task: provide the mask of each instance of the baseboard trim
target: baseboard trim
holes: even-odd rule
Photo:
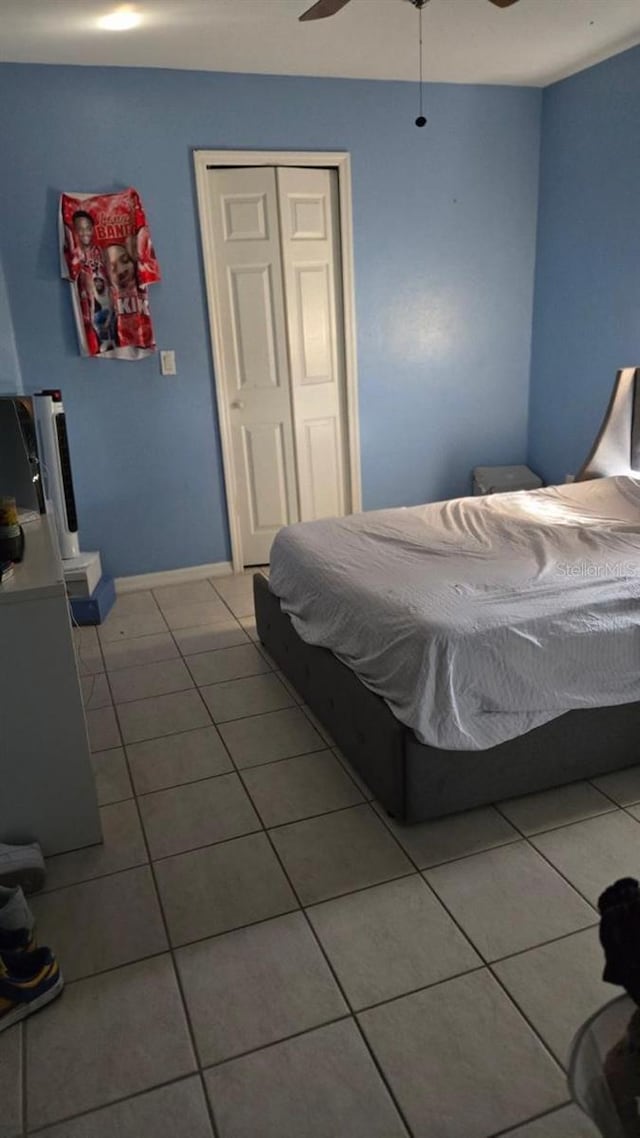
[[[156,588],[168,585],[177,585],[214,577],[220,577],[233,573],[232,562],[218,562],[177,569],[117,578],[115,580],[116,592],[122,594],[136,591]]]

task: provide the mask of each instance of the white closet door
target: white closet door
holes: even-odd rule
[[[298,510],[283,288],[275,169],[265,167],[211,170],[209,176],[210,197],[209,208],[216,250],[215,277],[221,320],[221,368],[230,412],[235,488],[235,509],[239,524],[245,566],[268,563],[271,545],[279,527],[299,520]]]
[[[277,169],[288,336],[300,514],[301,521],[344,514],[349,510],[349,495],[346,480],[344,421],[344,342],[340,288],[340,246],[337,175],[335,170],[285,167]]]

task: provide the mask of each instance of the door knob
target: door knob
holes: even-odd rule
[[[239,400],[236,400],[231,403],[231,407],[235,409],[243,409],[245,405],[243,404],[245,403]]]

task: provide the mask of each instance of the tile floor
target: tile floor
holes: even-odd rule
[[[250,575],[123,595],[103,628],[76,633],[105,839],[104,846],[50,858],[46,890],[33,900],[41,938],[58,949],[68,984],[62,1000],[0,1037],[0,1138],[36,1133],[53,1138],[363,1138],[593,1138],[595,1131],[569,1100],[564,1069],[572,1033],[583,1019],[616,992],[602,983],[595,903],[599,891],[617,875],[640,872],[640,768],[407,829],[387,817],[256,641]]]

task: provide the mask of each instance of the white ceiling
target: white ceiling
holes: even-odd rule
[[[355,0],[331,19],[300,24],[297,17],[313,0],[137,0],[132,6],[144,17],[138,29],[125,32],[106,32],[97,26],[98,19],[118,6],[119,0],[0,0],[0,60],[10,61],[179,68],[226,71],[414,80],[417,70],[417,13],[407,0]],[[640,42],[640,0],[522,0],[510,9],[499,10],[487,0],[429,0],[424,13],[425,80],[542,86]]]

